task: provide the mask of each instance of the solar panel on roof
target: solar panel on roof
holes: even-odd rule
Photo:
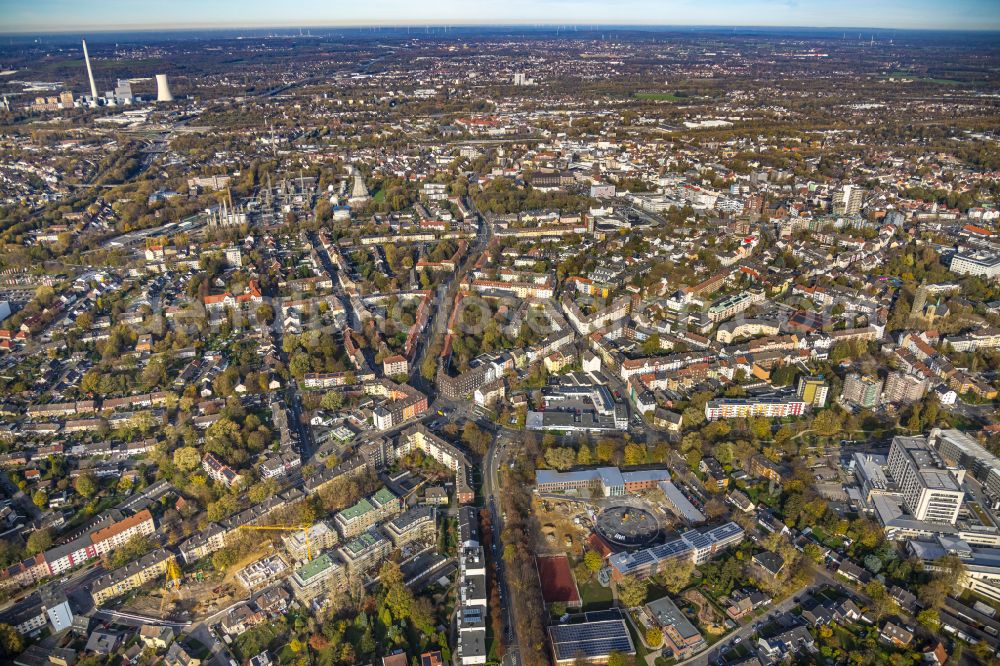
[[[648,550],[643,550],[632,554],[632,558],[631,558],[633,565],[639,565],[647,563],[653,561],[655,558],[653,554]]]
[[[551,631],[554,646],[558,659],[564,659],[573,658],[578,655],[582,654],[586,656],[599,656],[608,654],[613,651],[628,653],[634,652],[634,648],[622,621],[618,620],[611,622],[589,623],[582,625],[572,625],[568,627],[553,627]],[[564,637],[559,635],[564,633],[569,634]],[[596,632],[598,635],[588,636]],[[571,631],[561,631],[567,628]],[[576,634],[583,634],[579,638]]]
[[[614,651],[628,653],[634,650],[628,638],[616,637],[581,641],[568,643],[561,643],[556,645],[556,650],[560,660],[574,657],[580,654],[587,656],[593,656],[606,655]]]
[[[620,620],[623,618],[620,610],[613,608],[608,610],[598,611],[591,611],[586,613],[585,616],[588,622],[609,621]]]

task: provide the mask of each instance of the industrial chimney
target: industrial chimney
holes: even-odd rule
[[[82,44],[84,57],[91,90],[92,102],[95,106],[97,104],[98,96],[96,85],[92,71],[87,48],[86,41],[82,39]]]
[[[157,87],[157,102],[170,102],[175,100],[170,90],[168,82],[167,75],[163,74],[159,74],[155,75]]]

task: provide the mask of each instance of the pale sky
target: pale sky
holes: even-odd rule
[[[410,0],[373,0],[369,2],[329,0],[0,0],[0,33],[82,32],[99,30],[228,27],[292,27],[360,25],[577,24],[768,26],[866,27],[913,29],[955,29],[1000,30],[1000,0],[501,0],[436,0],[421,3]]]

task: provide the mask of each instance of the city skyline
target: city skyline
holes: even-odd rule
[[[532,25],[729,26],[976,30],[984,31],[1000,29],[1000,12],[990,0],[962,0],[946,5],[928,0],[891,0],[876,7],[858,0],[834,3],[823,0],[722,0],[707,5],[683,0],[660,2],[649,0],[627,0],[611,3],[588,0],[516,0],[502,5],[480,2],[460,3],[450,0],[417,9],[401,0],[382,2],[377,14],[364,6],[303,0],[279,7],[259,0],[244,2],[225,0],[204,3],[182,0],[159,7],[119,0],[98,0],[86,3],[46,0],[30,3],[0,0],[0,10],[6,18],[3,33],[33,33],[85,31],[202,29],[209,28],[251,28],[440,25]]]
[[[211,2],[0,0],[1,31],[37,24],[41,31],[0,34],[0,663],[17,664],[491,666],[637,666],[808,663],[861,666],[927,663],[1000,666],[1000,632],[1000,31],[941,29],[993,26],[998,0],[962,0],[943,10],[928,1],[705,0],[528,0],[413,3]]]

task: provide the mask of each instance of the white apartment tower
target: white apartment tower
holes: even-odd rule
[[[855,215],[859,214],[862,208],[865,193],[864,189],[856,185],[847,184],[833,195],[833,210],[834,214],[848,215]]]

